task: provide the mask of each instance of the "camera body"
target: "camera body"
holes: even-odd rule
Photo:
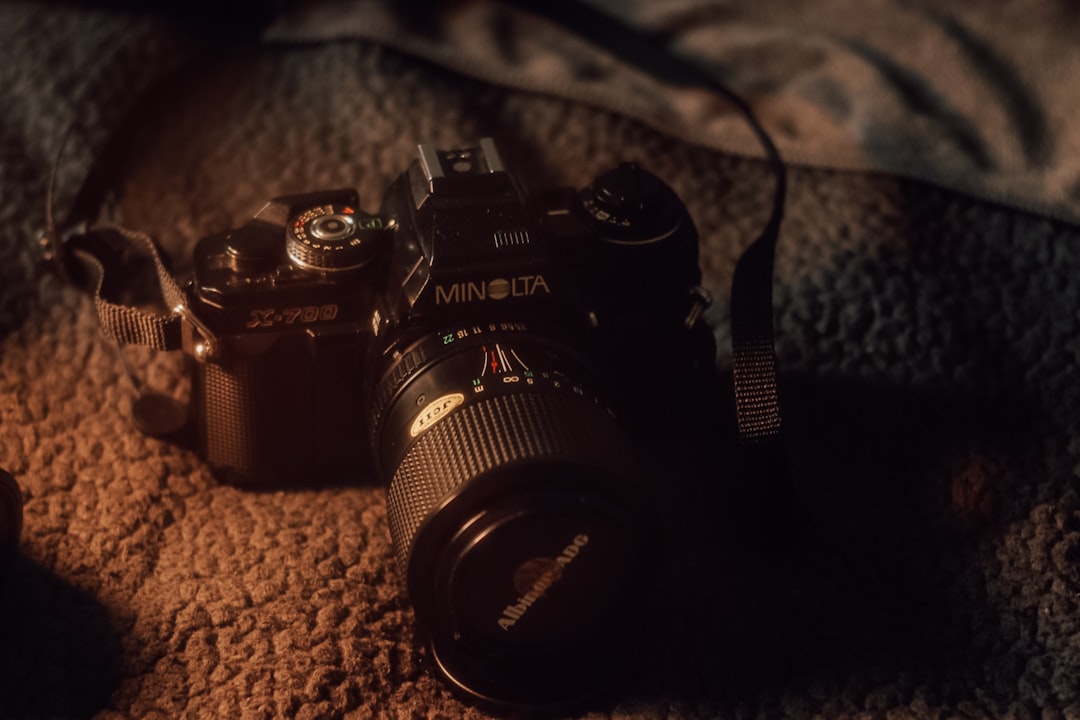
[[[640,581],[636,568],[652,543],[646,484],[633,450],[638,440],[663,426],[715,363],[712,332],[700,318],[709,296],[700,289],[697,233],[682,203],[668,186],[635,164],[622,164],[581,190],[565,187],[530,196],[506,168],[492,140],[445,152],[421,144],[417,158],[390,186],[376,214],[363,212],[355,190],[337,190],[276,197],[241,228],[203,238],[197,246],[184,315],[184,346],[192,368],[192,405],[199,449],[221,478],[244,487],[340,482],[371,474],[388,484],[388,517],[396,552],[416,614],[429,633],[436,665],[453,685],[481,698],[526,707],[572,699],[597,689],[626,646]]]
[[[241,486],[260,486],[351,478],[374,467],[367,442],[373,377],[379,360],[421,333],[467,335],[469,327],[521,322],[563,337],[603,371],[609,402],[631,394],[624,416],[648,415],[659,399],[672,402],[668,378],[712,369],[713,351],[696,318],[707,299],[699,291],[698,242],[692,222],[673,192],[644,170],[627,164],[582,192],[564,188],[530,199],[503,166],[493,142],[485,139],[479,147],[442,153],[421,145],[419,159],[392,185],[377,215],[363,213],[354,189],[323,191],[274,198],[243,227],[202,239],[195,249],[185,349],[193,359],[193,405],[200,450],[220,475]]]
[[[295,238],[298,232],[318,232],[337,211],[371,226],[357,230],[372,255],[385,254],[387,229],[359,211],[356,192],[341,190],[275,198],[242,228],[202,239],[194,251],[195,276],[188,288],[190,321],[184,324],[184,349],[192,359],[192,405],[199,448],[206,459],[224,481],[246,487],[281,485],[328,479],[336,474],[351,473],[370,465],[365,437],[361,374],[372,335],[371,321],[375,298],[374,269],[315,269],[293,259],[289,251],[304,242]],[[294,227],[293,218],[315,214]],[[330,265],[336,258],[320,260]]]

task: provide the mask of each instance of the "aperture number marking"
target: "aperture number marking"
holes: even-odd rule
[[[448,345],[459,340],[488,333],[501,332],[520,332],[528,329],[526,323],[516,322],[500,322],[498,323],[490,323],[486,325],[478,325],[460,328],[455,331],[450,331],[439,334],[443,345]]]

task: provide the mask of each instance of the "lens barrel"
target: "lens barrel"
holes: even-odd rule
[[[462,691],[504,705],[533,707],[576,702],[607,686],[621,672],[639,597],[634,588],[647,534],[642,512],[640,479],[629,441],[609,410],[582,380],[587,374],[574,352],[546,338],[493,326],[436,335],[406,350],[387,372],[376,394],[376,453],[389,480],[388,517],[395,548],[417,616],[430,632],[432,652],[441,671]]]

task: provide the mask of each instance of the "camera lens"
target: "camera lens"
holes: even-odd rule
[[[398,354],[378,385],[373,406],[376,455],[385,476],[389,476],[388,516],[396,552],[418,618],[430,631],[432,652],[441,671],[460,688],[477,697],[507,705],[531,706],[574,702],[606,686],[617,674],[634,638],[629,629],[640,593],[634,592],[647,533],[640,504],[640,486],[630,443],[610,412],[586,383],[587,370],[574,352],[517,324],[490,324],[425,336]]]

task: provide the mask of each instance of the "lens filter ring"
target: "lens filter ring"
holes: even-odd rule
[[[635,592],[648,568],[637,565],[646,554],[639,552],[641,526],[609,497],[584,489],[597,471],[590,469],[578,475],[571,466],[535,465],[531,469],[545,475],[535,493],[521,492],[497,501],[488,501],[433,558],[426,571],[422,556],[429,550],[421,545],[415,548],[414,571],[432,573],[419,581],[430,583],[437,606],[432,609],[431,651],[440,670],[459,690],[490,703],[511,708],[572,707],[607,690],[627,670],[627,661],[640,638],[635,634],[641,597]],[[515,483],[522,483],[527,469],[513,469]],[[572,482],[561,488],[555,485],[554,476]],[[480,481],[495,485],[506,480]]]

